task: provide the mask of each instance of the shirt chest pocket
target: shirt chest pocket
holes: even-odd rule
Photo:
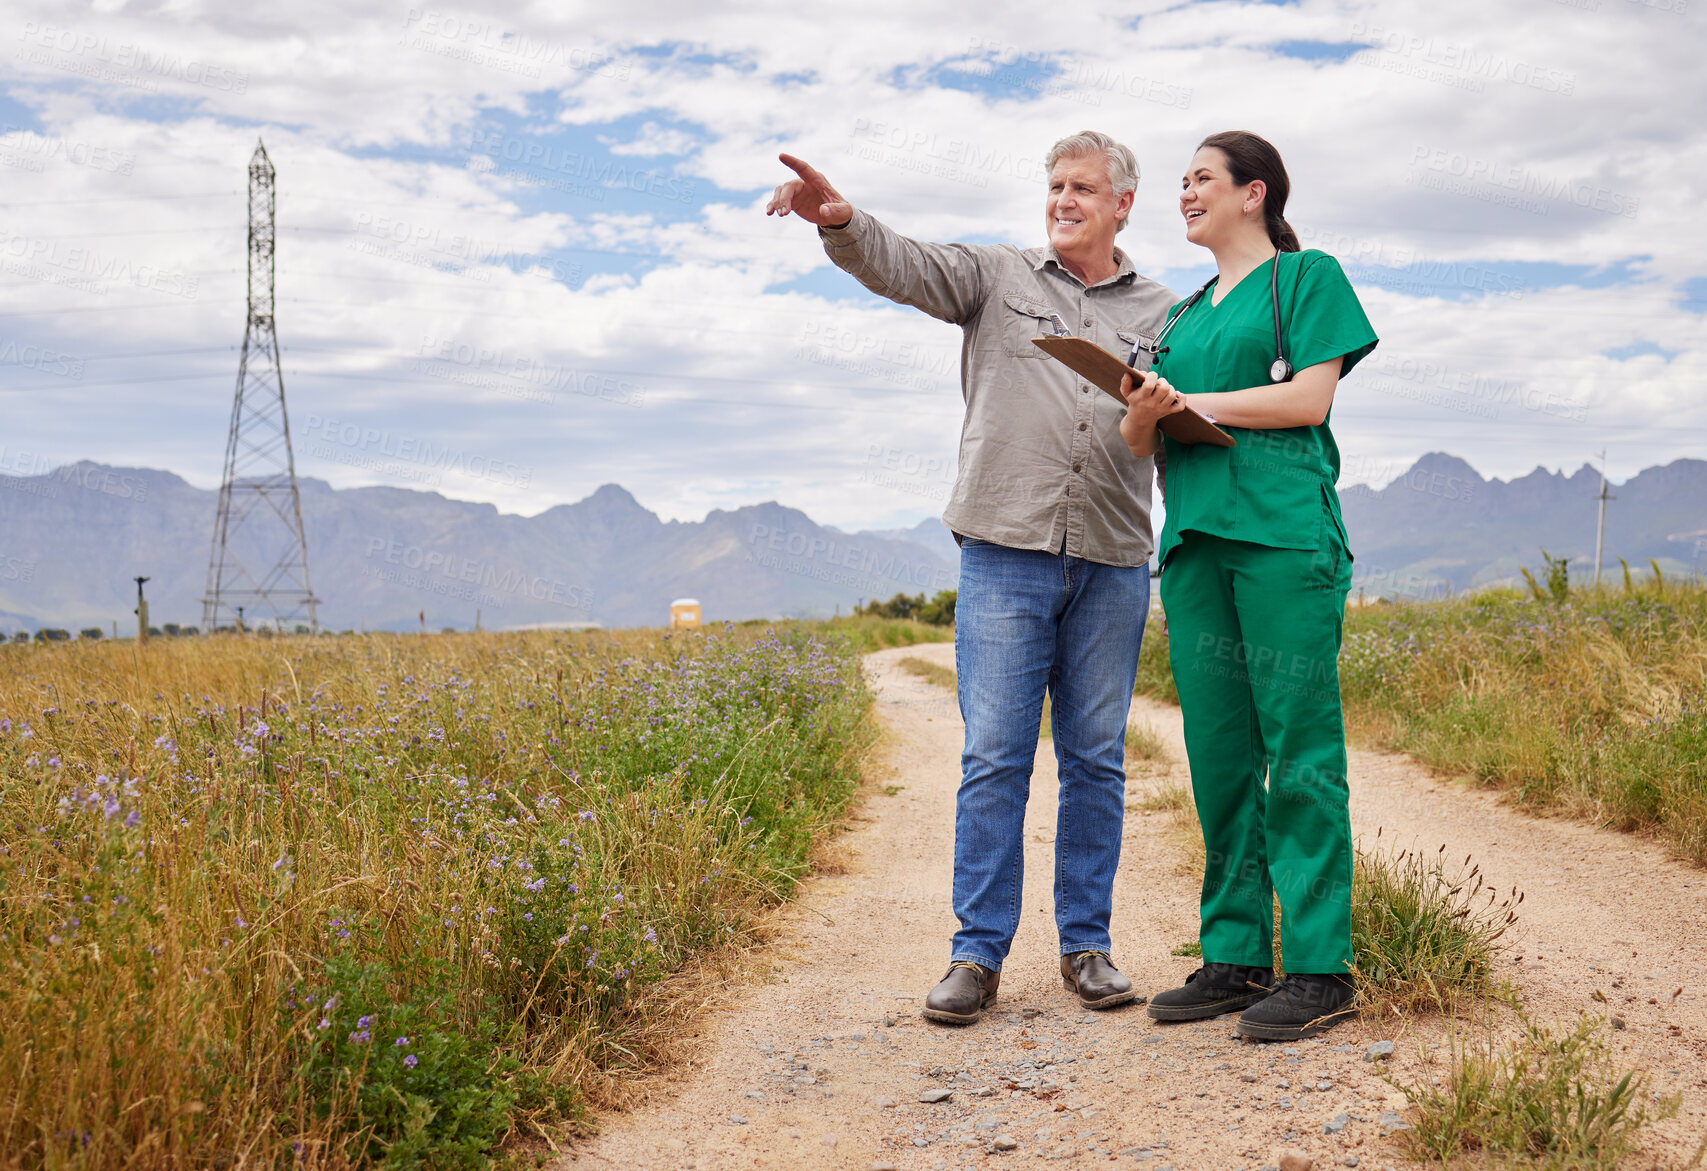
[[[1153,349],[1156,343],[1155,335],[1132,329],[1120,329],[1115,332],[1122,345],[1116,356],[1124,361],[1131,359],[1130,364],[1135,370],[1146,371],[1151,369],[1154,359]]]
[[[1009,357],[1032,359],[1047,359],[1048,355],[1032,343],[1033,339],[1054,336],[1066,323],[1045,303],[1017,293],[1008,293],[1003,296],[1000,317],[1003,352]]]

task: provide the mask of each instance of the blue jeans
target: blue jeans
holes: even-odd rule
[[[1060,777],[1054,894],[1060,952],[1109,951],[1113,880],[1120,856],[1125,796],[1124,735],[1150,597],[1149,569],[1112,567],[1065,555],[1014,549],[968,538],[962,549],[956,619],[958,697],[966,731],[957,801],[953,903],[960,927],[953,939],[952,957],[1000,971],[1021,918],[1023,869],[1023,824],[1046,689],[1052,700],[1052,731]]]

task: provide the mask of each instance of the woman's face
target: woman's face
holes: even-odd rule
[[[1233,183],[1225,153],[1218,147],[1202,147],[1194,155],[1183,179],[1180,203],[1188,242],[1211,248],[1230,240],[1252,223],[1267,235],[1262,226],[1261,205],[1264,187],[1260,180],[1241,186]]]

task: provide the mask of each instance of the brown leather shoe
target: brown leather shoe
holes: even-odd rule
[[[1086,951],[1069,954],[1061,958],[1061,972],[1066,989],[1077,993],[1083,1006],[1089,1009],[1102,1010],[1131,1003],[1141,998],[1136,997],[1130,980],[1116,969],[1108,955],[1100,952]]]
[[[1001,974],[970,961],[954,961],[943,979],[928,995],[921,1014],[927,1019],[944,1024],[969,1025],[979,1020],[985,1008],[995,1001]]]

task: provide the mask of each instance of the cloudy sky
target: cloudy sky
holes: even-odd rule
[[[0,110],[0,471],[18,474],[80,459],[172,469],[202,487],[218,485],[244,318],[245,167],[260,137],[278,172],[278,322],[299,472],[343,485],[420,486],[530,514],[616,481],[668,518],[774,498],[846,527],[905,524],[940,511],[951,480],[959,420],[958,330],[873,298],[828,263],[809,225],[762,215],[784,149],[817,163],[854,203],[920,238],[1032,245],[1043,241],[1041,155],[1063,133],[1102,128],[1134,146],[1144,173],[1131,226],[1119,239],[1142,271],[1184,293],[1210,275],[1207,254],[1184,242],[1174,192],[1195,143],[1209,131],[1251,128],[1280,146],[1294,181],[1288,216],[1306,243],[1342,258],[1383,341],[1340,390],[1334,420],[1350,482],[1385,483],[1431,449],[1461,454],[1489,476],[1581,465],[1605,448],[1613,478],[1707,450],[1707,242],[1700,197],[1707,184],[1707,5],[1700,0],[1583,0],[1122,4],[1103,11],[911,0],[858,6],[653,4],[241,3],[11,0],[0,14],[5,80]]]

